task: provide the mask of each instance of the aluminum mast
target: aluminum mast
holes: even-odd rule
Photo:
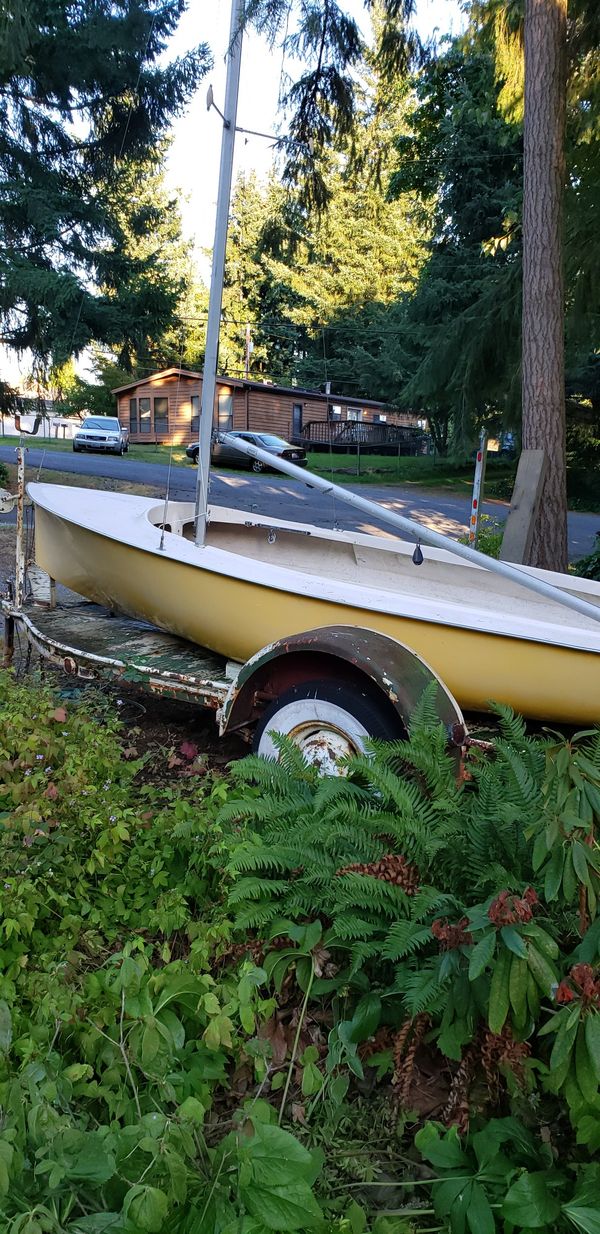
[[[244,0],[232,0],[230,31],[227,55],[227,71],[218,191],[203,379],[199,436],[198,472],[195,510],[196,546],[204,546],[207,524],[208,485],[213,424],[225,260],[234,150],[240,74],[243,30]]]

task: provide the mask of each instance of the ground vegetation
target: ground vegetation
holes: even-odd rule
[[[2,851],[0,986],[0,1214],[9,1234],[157,1234],[165,1228],[184,1234],[282,1234],[293,1230],[340,1234],[397,1234],[523,1231],[597,1232],[600,993],[599,883],[600,753],[598,733],[534,735],[506,709],[499,709],[494,751],[481,746],[461,769],[449,754],[425,696],[408,741],[374,747],[373,757],[352,760],[346,778],[320,779],[284,741],[279,766],[248,758],[222,771],[189,736],[150,755],[132,698],[88,694],[83,702],[3,673],[0,685],[4,721],[0,741],[0,844]]]

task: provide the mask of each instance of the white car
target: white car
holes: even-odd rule
[[[122,455],[129,449],[129,431],[122,426],[117,418],[101,416],[87,417],[73,437],[73,451],[92,450],[111,452]]]

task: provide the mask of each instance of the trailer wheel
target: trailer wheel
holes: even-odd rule
[[[399,720],[391,714],[387,714],[383,700],[380,704],[368,693],[329,681],[315,681],[297,685],[287,690],[264,712],[255,729],[253,747],[255,752],[268,758],[278,759],[278,751],[270,733],[275,732],[285,734],[293,740],[309,763],[316,764],[322,774],[339,774],[338,763],[341,758],[364,752],[366,740],[370,737],[393,739],[403,735]]]

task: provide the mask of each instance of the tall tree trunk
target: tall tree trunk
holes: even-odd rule
[[[550,460],[537,524],[528,563],[555,570],[567,570],[567,525],[564,362],[563,212],[566,68],[566,22],[567,0],[525,0],[525,63],[522,358],[523,448],[545,448]]]

